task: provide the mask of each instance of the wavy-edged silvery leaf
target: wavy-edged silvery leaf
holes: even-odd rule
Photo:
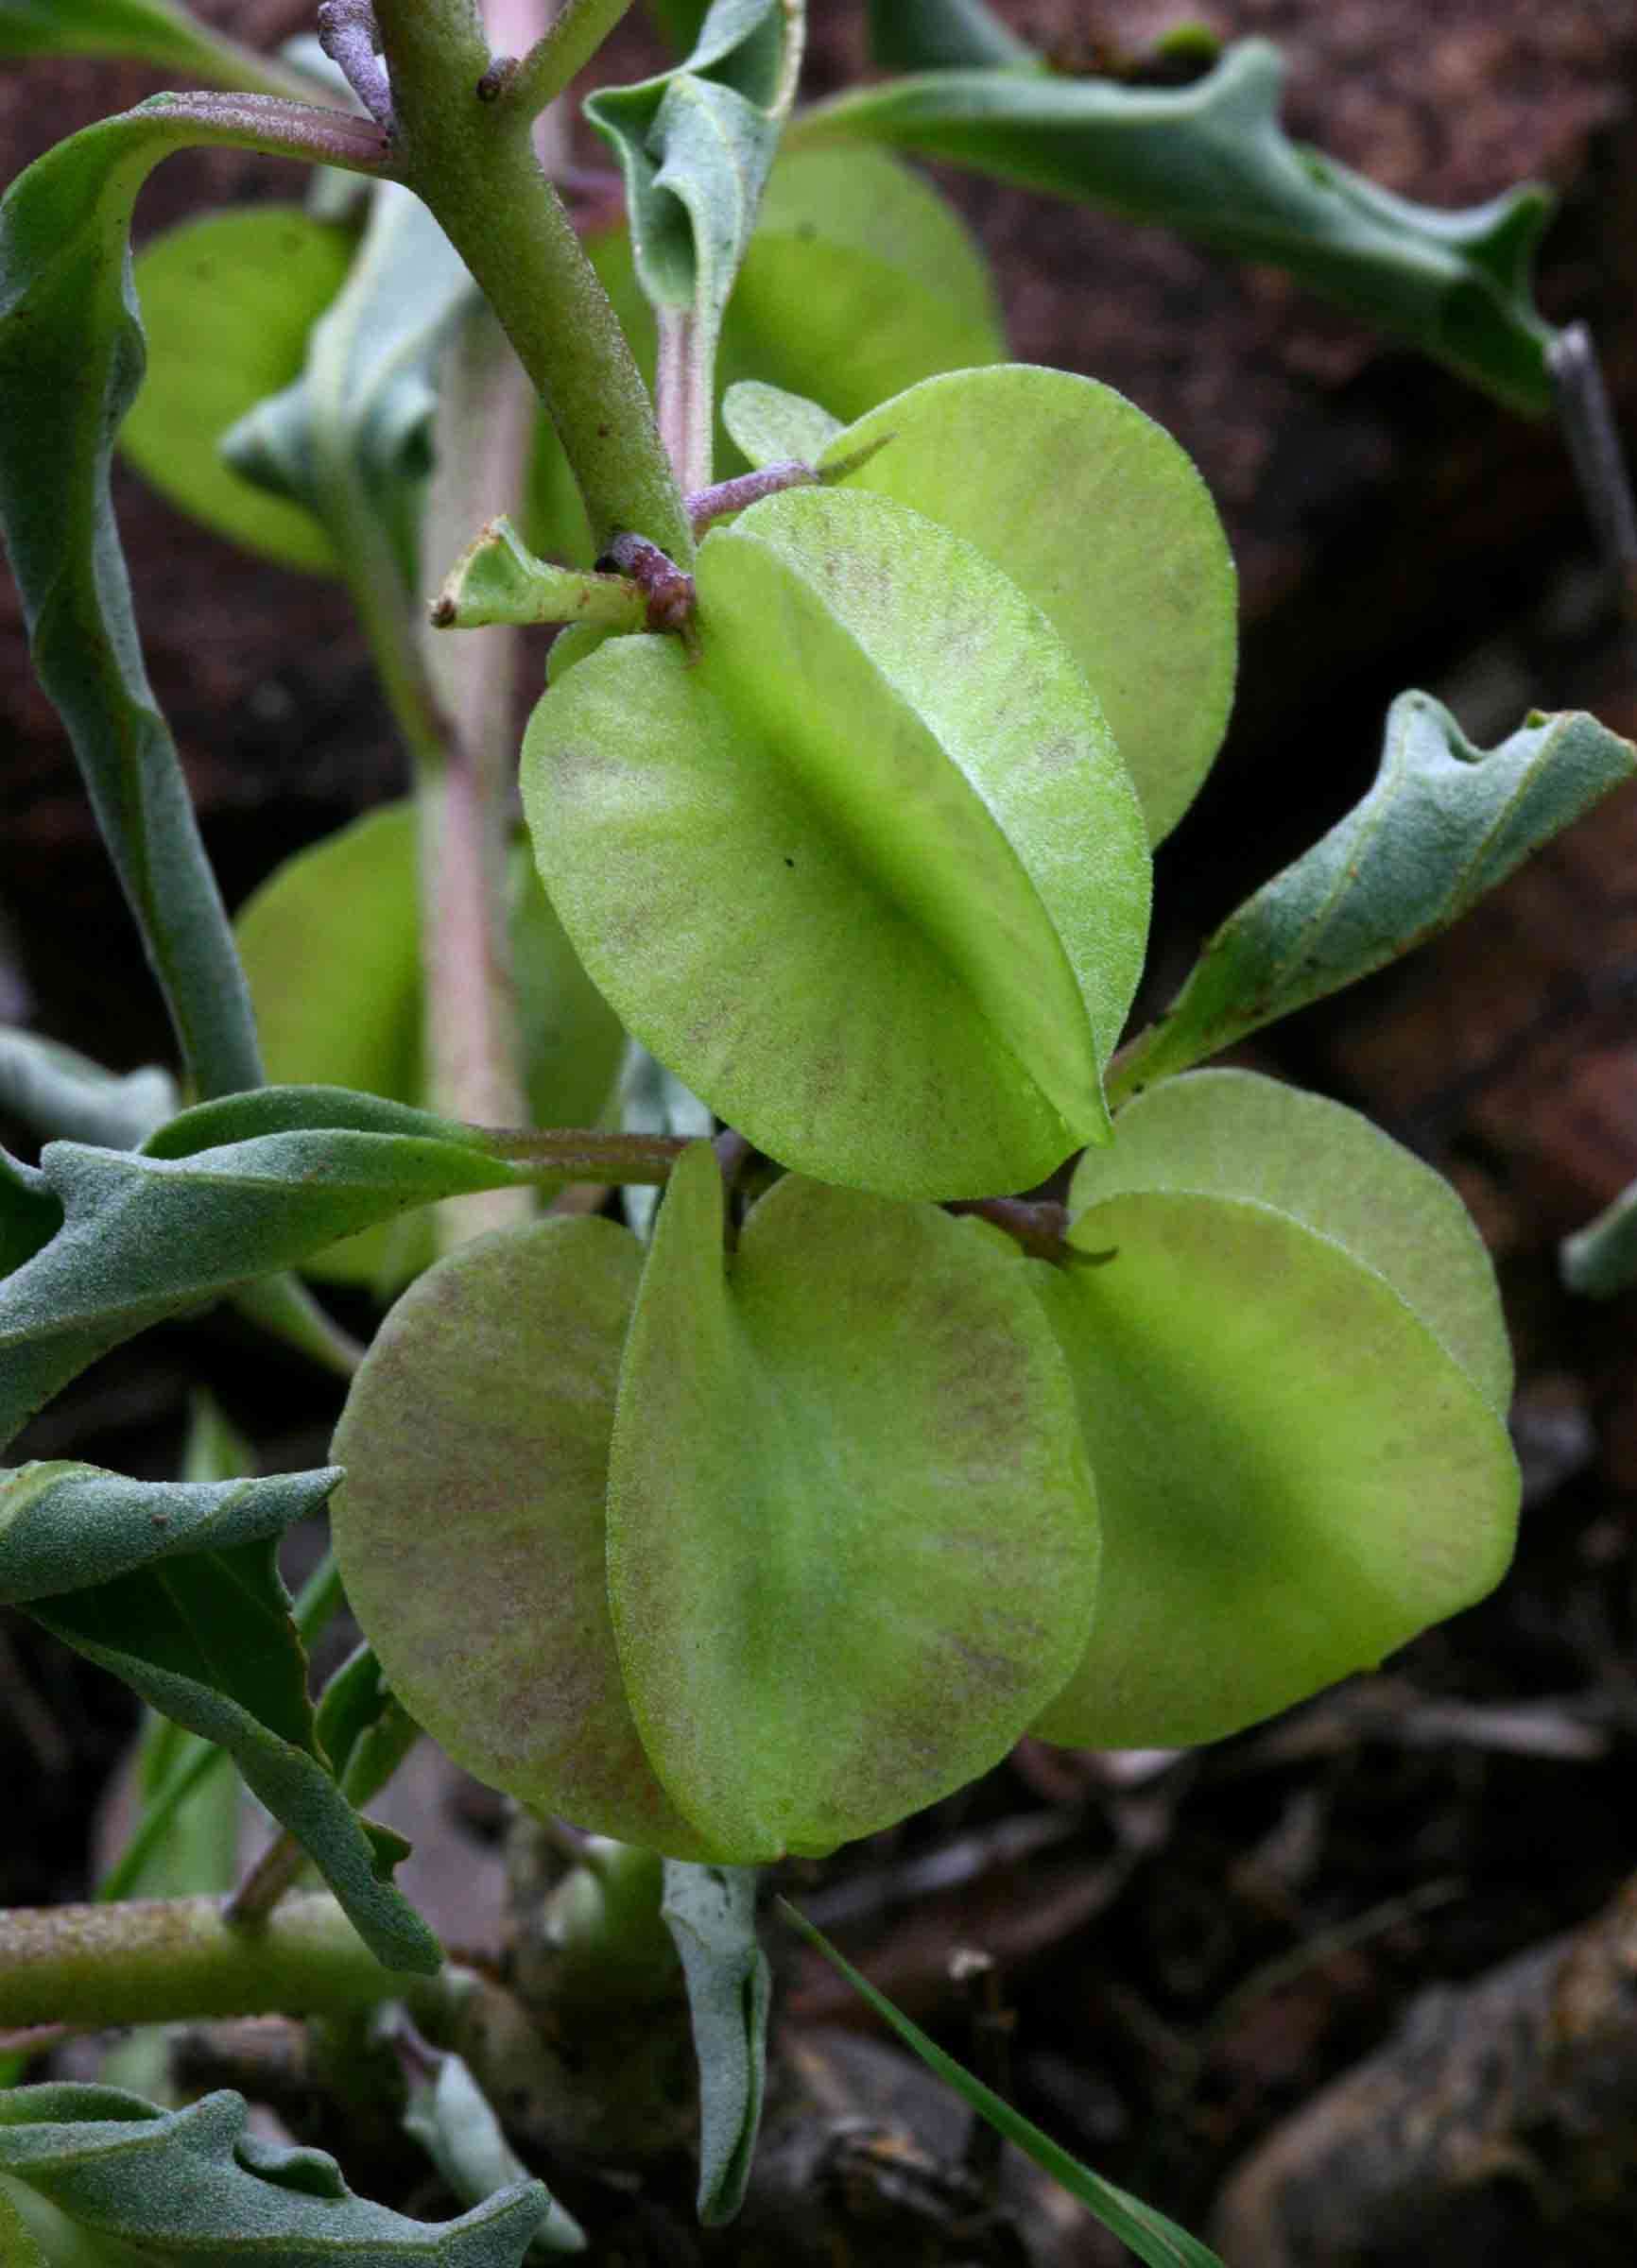
[[[709,393],[722,316],[750,236],[801,61],[802,13],[784,0],[715,0],[699,28],[697,45],[681,64],[639,85],[599,91],[585,103],[586,115],[614,151],[624,173],[637,273],[661,319],[687,318],[692,326],[686,352],[693,382]]]
[[[1529,185],[1465,212],[1442,212],[1398,197],[1285,135],[1279,119],[1284,67],[1277,48],[1256,38],[1235,43],[1203,79],[1176,92],[1026,71],[934,70],[842,94],[806,113],[791,139],[801,148],[848,138],[878,141],[983,170],[1038,190],[1108,206],[1140,220],[1160,222],[1212,249],[1281,266],[1318,292],[1409,342],[1513,409],[1540,417],[1553,406],[1545,351],[1554,334],[1533,307],[1528,280],[1534,248],[1552,207],[1548,191]]]
[[[369,123],[271,99],[164,96],[89,129],[48,152],[10,185],[0,209],[0,510],[40,680],[66,724],[101,828],[166,1000],[194,1085],[207,1095],[253,1087],[260,1074],[250,1005],[218,892],[201,845],[174,745],[146,681],[109,491],[110,456],[116,429],[141,380],[144,346],[129,275],[128,234],[132,200],[149,170],[175,148],[220,143],[311,155],[315,136],[330,161],[374,172],[386,162],[385,142]]]
[[[903,72],[1001,67],[1036,64],[1036,53],[978,0],[867,0],[872,60],[886,68]]]
[[[0,1473],[0,1602],[20,1605],[112,1581],[182,1555],[238,1547],[278,1537],[296,1521],[320,1510],[342,1476],[339,1467],[269,1477],[209,1482],[140,1482],[80,1462],[33,1462]]]
[[[1377,780],[1352,814],[1236,910],[1215,933],[1172,1005],[1125,1051],[1110,1080],[1111,1093],[1128,1094],[1216,1053],[1248,1034],[1381,968],[1456,921],[1537,850],[1637,770],[1637,749],[1584,713],[1535,714],[1493,750],[1479,750],[1432,696],[1413,692],[1399,696],[1389,711]]]
[[[9,1275],[47,1244],[61,1225],[63,1208],[39,1169],[18,1160],[0,1147],[0,1278]]]
[[[1630,1186],[1583,1229],[1565,1240],[1560,1248],[1560,1273],[1567,1289],[1589,1297],[1612,1297],[1628,1290],[1637,1280],[1637,1184]]]
[[[413,2057],[403,2125],[425,2151],[456,2197],[467,2205],[479,2205],[530,2178],[511,2147],[494,2110],[459,2055],[437,2053],[426,2070]],[[576,2220],[553,2198],[527,2248],[526,2258],[539,2260],[584,2252],[587,2239]]]
[[[43,1137],[75,1140],[114,1148],[135,1148],[180,1108],[176,1080],[161,1067],[151,1065],[125,1074],[112,1073],[77,1051],[32,1032],[0,1028],[0,1107]]]
[[[323,1089],[269,1089],[196,1108],[162,1130],[145,1153],[115,1152],[65,1142],[46,1145],[41,1174],[65,1212],[59,1233],[0,1284],[0,1441],[7,1439],[58,1389],[103,1352],[164,1316],[210,1302],[244,1281],[291,1266],[346,1235],[437,1199],[537,1177],[499,1160],[477,1132],[399,1106]]]
[[[408,189],[384,181],[372,198],[368,225],[348,281],[311,332],[303,374],[291,385],[244,416],[222,438],[223,455],[234,472],[303,507],[322,524],[346,567],[379,524],[391,530],[399,574],[414,588],[419,509],[429,463],[429,428],[436,404],[435,372],[452,326],[476,291],[464,265],[427,208]]]
[[[699,2073],[700,2111],[698,2217],[703,2226],[721,2225],[737,2214],[750,2174],[765,2091],[767,2015],[771,1991],[770,1970],[756,1928],[757,1869],[698,1864],[667,1859],[662,1916],[681,1959]]]
[[[1107,1138],[1100,1074],[1134,989],[1147,920],[1148,859],[1142,810],[1086,679],[1043,613],[974,546],[889,498],[813,487],[775,495],[706,537],[698,556],[698,660],[668,637],[613,638],[557,679],[537,708],[524,746],[523,799],[543,881],[591,977],[634,1034],[722,1116],[784,1164],[887,1195],[956,1198],[1032,1186],[1083,1143]],[[721,857],[730,813],[733,857]]]
[[[295,205],[267,203],[193,217],[145,245],[133,270],[148,342],[147,376],[121,432],[120,452],[168,500],[198,522],[259,555],[309,573],[336,574],[339,565],[334,541],[311,510],[244,478],[222,455],[220,440],[247,413],[301,378],[311,332],[344,285],[355,247],[355,232]]]
[[[249,2107],[239,2095],[219,2090],[179,2111],[163,2111],[122,2089],[58,2082],[0,2092],[0,2178],[47,2260],[66,2259],[94,2268],[193,2260],[224,2268],[242,2259],[262,2268],[337,2268],[365,2258],[376,2268],[517,2268],[551,2203],[542,2184],[520,2182],[454,2222],[421,2224],[353,2194],[334,2159],[316,2150],[269,2144],[249,2132]]]

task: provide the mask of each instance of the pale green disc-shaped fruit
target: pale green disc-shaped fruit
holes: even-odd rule
[[[971,545],[886,499],[806,489],[770,498],[706,540],[698,558],[698,660],[674,640],[644,635],[612,640],[560,679],[538,706],[524,747],[524,803],[546,887],[593,979],[648,1049],[759,1146],[798,1170],[886,1195],[951,1198],[1032,1186],[1080,1143],[1107,1137],[1100,1071],[1116,1040],[1141,968],[1149,873],[1141,813],[1093,695],[1043,615]]]
[[[610,1624],[605,1567],[605,1489],[622,1347],[644,1261],[637,1240],[604,1220],[551,1220],[476,1238],[427,1270],[391,1312],[353,1382],[333,1449],[349,1476],[333,1502],[333,1536],[349,1599],[395,1693],[459,1764],[524,1802],[620,1839],[691,1859],[712,1855],[665,1797],[646,1761],[625,1698]]]
[[[1073,1668],[1093,1618],[1098,1554],[1094,1492],[1079,1443],[1072,1387],[1024,1267],[974,1224],[788,1177],[752,1210],[732,1255],[723,1255],[721,1180],[708,1144],[683,1155],[662,1208],[625,1354],[609,1472],[609,1586],[615,1640],[643,1744],[672,1800],[726,1861],[763,1863],[788,1851],[818,1854],[916,1811],[996,1762]]]
[[[1162,1191],[1117,1194],[1086,1209],[1072,1238],[1103,1264],[1032,1271],[1077,1381],[1084,1439],[1097,1483],[1106,1546],[1097,1622],[1080,1666],[1031,1729],[1051,1742],[1097,1746],[1184,1744],[1216,1739],[1378,1661],[1421,1630],[1485,1595],[1506,1571],[1515,1532],[1519,1480],[1504,1425],[1492,1402],[1382,1275],[1288,1214],[1244,1198]]]
[[[218,455],[220,438],[250,409],[301,376],[309,332],[344,283],[354,247],[351,231],[283,204],[216,214],[185,224],[154,240],[134,263],[149,356],[144,385],[120,432],[120,448],[148,481],[181,510],[255,553],[303,571],[335,574],[338,567],[329,536],[309,512],[243,479]]]
[[[1514,1367],[1494,1273],[1485,1246],[1458,1194],[1442,1177],[1358,1113],[1337,1103],[1256,1074],[1220,1068],[1164,1079],[1117,1113],[1112,1143],[1081,1158],[1070,1194],[1073,1212],[1126,1191],[1165,1190],[1251,1200],[1289,1214],[1386,1279],[1504,1417],[1510,1401]]]
[[[892,496],[966,538],[993,559],[1051,619],[1096,691],[1141,799],[1153,843],[1163,839],[1191,802],[1220,746],[1232,701],[1236,657],[1236,580],[1231,554],[1210,494],[1187,455],[1165,430],[1111,388],[1083,376],[1025,364],[932,376],[857,418],[832,440],[821,462],[831,467],[886,441],[841,480],[844,487]]]
[[[253,1000],[267,1076],[273,1083],[335,1085],[417,1105],[428,1104],[422,1063],[423,1011],[415,811],[401,801],[375,810],[287,861],[247,901],[234,926]],[[622,1029],[581,969],[525,856],[513,859],[511,919],[514,973],[531,1114],[543,1125],[592,1125],[607,1106],[624,1052]],[[390,1292],[407,1280],[434,1256],[430,1215],[419,1212],[336,1246],[312,1264],[310,1273]]]

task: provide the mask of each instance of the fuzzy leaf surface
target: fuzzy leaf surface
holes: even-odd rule
[[[730,387],[723,399],[723,420],[735,445],[753,467],[789,460],[813,465],[842,428],[842,421],[810,399],[761,381],[744,379]]]
[[[413,588],[420,507],[427,472],[437,366],[452,327],[475,292],[461,259],[420,198],[397,183],[382,182],[375,191],[363,240],[344,287],[310,333],[302,375],[250,410],[223,438],[228,465],[242,477],[302,507],[322,524],[339,558],[365,573],[375,528],[389,530],[400,572]]]
[[[119,1579],[181,1555],[233,1550],[277,1537],[295,1521],[320,1510],[341,1477],[339,1469],[219,1482],[141,1482],[78,1462],[36,1462],[0,1473],[0,1602],[17,1606]]]
[[[724,312],[748,245],[794,85],[791,66],[800,60],[799,22],[779,0],[716,0],[701,25],[693,52],[678,66],[636,86],[599,90],[584,103],[586,116],[612,149],[624,175],[637,274],[648,301],[659,310],[691,315],[701,369],[711,370]]]
[[[182,511],[254,553],[305,572],[336,574],[339,565],[332,539],[311,510],[246,479],[221,454],[222,438],[262,402],[301,380],[311,333],[345,283],[354,247],[353,232],[292,205],[268,205],[208,215],[169,231],[146,247],[133,268],[149,350],[146,382],[121,431],[120,451],[155,488]]]
[[[624,1355],[609,1476],[608,1584],[616,1644],[639,1733],[661,1780],[721,1859],[741,1864],[824,1851],[902,1817],[989,1768],[1058,1689],[1083,1645],[1096,1591],[1097,1516],[1065,1373],[1020,1264],[973,1224],[789,1176],[751,1211],[733,1255],[724,1256],[722,1183],[711,1147],[700,1143],[679,1161],[661,1210]]]
[[[756,1928],[757,1870],[750,1868],[696,1865],[672,1860],[665,1863],[662,1916],[681,1960],[699,2071],[701,2124],[698,2213],[702,2226],[722,2225],[737,2214],[750,2174],[764,2099],[771,1976]]]
[[[1170,1008],[1126,1051],[1115,1075],[1119,1093],[1128,1093],[1199,1061],[1269,1022],[1367,975],[1452,925],[1539,848],[1578,818],[1637,768],[1637,750],[1585,713],[1536,714],[1492,751],[1476,748],[1446,710],[1425,694],[1406,692],[1391,704],[1376,782],[1355,809],[1308,851],[1257,892],[1215,932]]]
[[[1094,697],[1070,655],[1036,608],[968,543],[887,499],[808,489],[774,496],[706,538],[697,562],[700,659],[691,663],[675,639],[613,639],[560,678],[537,709],[525,744],[524,803],[545,885],[593,979],[630,1029],[724,1118],[788,1166],[886,1194],[947,1198],[1027,1187],[1108,1126],[1099,1078],[1135,988],[1146,922],[1148,873],[1143,815]]]
[[[422,1043],[424,1007],[415,810],[405,801],[371,812],[282,865],[241,908],[235,926],[270,1077],[279,1083],[341,1087],[418,1107],[425,1098]],[[520,844],[508,865],[509,915],[516,994],[528,1108],[535,1125],[593,1125],[602,1117],[617,1077],[625,1041],[616,1019],[586,976],[546,899],[526,850]],[[435,1243],[429,1220],[408,1213],[306,1263],[312,1275],[394,1291],[432,1260]]]
[[[195,1087],[206,1095],[253,1087],[261,1074],[249,1003],[222,903],[201,845],[174,745],[147,683],[108,488],[113,438],[141,381],[145,350],[129,272],[129,230],[133,201],[151,168],[176,148],[205,143],[275,148],[330,115],[287,103],[229,96],[164,97],[86,129],[45,154],[14,181],[0,203],[0,389],[8,407],[0,425],[0,512],[40,681],[65,721],[96,816],[168,1005]],[[336,115],[329,130],[335,156],[368,170],[386,161],[379,136]]]
[[[1543,417],[1553,404],[1545,351],[1554,334],[1533,307],[1529,277],[1534,248],[1553,204],[1548,191],[1530,185],[1467,211],[1444,212],[1397,197],[1319,152],[1289,141],[1279,120],[1284,61],[1274,46],[1255,38],[1234,43],[1207,76],[1182,90],[1149,90],[1035,71],[932,70],[838,96],[805,114],[794,137],[803,149],[851,138],[876,141],[988,172],[1029,188],[1106,206],[1140,220],[1159,222],[1213,249],[1282,266],[1318,292],[1410,343],[1514,410]]]
[[[334,1505],[333,1536],[350,1600],[397,1696],[460,1764],[531,1806],[646,1847],[702,1857],[707,1848],[666,1796],[646,1757],[626,1699],[610,1621],[605,1557],[605,1491],[622,1348],[643,1263],[637,1241],[607,1221],[554,1219],[473,1240],[425,1272],[390,1312],[354,1382],[335,1442],[349,1477]]]
[[[100,2086],[55,2083],[0,2092],[0,2175],[62,2218],[38,2222],[62,2242],[64,2227],[85,2249],[66,2256],[92,2268],[173,2260],[254,2261],[258,2268],[336,2268],[365,2258],[376,2268],[519,2268],[531,2237],[549,2210],[548,2193],[538,2182],[519,2183],[456,2221],[439,2225],[415,2222],[355,2195],[328,2154],[265,2142],[248,2130],[249,2107],[241,2097],[223,2089],[175,2112],[160,2110],[134,2094]]]
[[[1513,1385],[1513,1363],[1492,1264],[1466,1207],[1446,1179],[1365,1118],[1340,1104],[1250,1072],[1225,1069],[1189,1074],[1163,1082],[1128,1104],[1116,1116],[1114,1143],[1081,1159],[1072,1187],[1076,1211],[1129,1191],[1167,1191],[1251,1201],[1276,1210],[1340,1246],[1392,1287],[1504,1418]]]
[[[267,1090],[197,1108],[160,1131],[145,1154],[120,1153],[67,1143],[49,1144],[42,1156],[43,1179],[63,1207],[64,1223],[54,1238],[0,1284],[0,1439],[9,1438],[58,1389],[108,1349],[168,1315],[207,1303],[242,1283],[305,1260],[343,1236],[440,1198],[530,1178],[494,1157],[475,1132],[398,1106],[322,1089]]]
[[[136,1147],[180,1108],[176,1082],[165,1070],[152,1065],[126,1074],[113,1074],[76,1051],[30,1031],[0,1029],[0,1107],[44,1137],[77,1140],[117,1148]]]
[[[1031,1269],[1077,1382],[1081,1422],[1104,1521],[1104,1573],[1096,1623],[1077,1671],[1034,1724],[1039,1737],[1081,1746],[1174,1745],[1218,1739],[1381,1658],[1427,1625],[1477,1600],[1500,1579],[1511,1555],[1518,1499],[1517,1469],[1496,1407],[1390,1284],[1344,1247],[1258,1198],[1155,1188],[1097,1198],[1074,1222],[1073,1245],[1110,1257],[1099,1266]]]
[[[257,1798],[302,1842],[366,1943],[388,1967],[432,1972],[441,1962],[438,1941],[391,1884],[391,1868],[408,1848],[397,1835],[361,1821],[334,1780],[319,1745],[306,1686],[306,1660],[274,1562],[276,1530],[324,1502],[340,1475],[335,1470],[236,1484],[140,1484],[81,1467],[34,1466],[7,1476],[0,1562],[6,1587],[43,1626],[128,1684],[170,1721],[229,1751]]]
[[[1209,492],[1188,457],[1165,431],[1110,387],[1069,372],[1008,364],[930,378],[863,416],[834,438],[818,462],[822,471],[866,455],[838,484],[889,496],[950,528],[990,557],[1047,616],[1079,663],[1097,696],[1143,804],[1151,842],[1163,840],[1194,797],[1220,746],[1233,693],[1237,629],[1236,576],[1227,541]]]

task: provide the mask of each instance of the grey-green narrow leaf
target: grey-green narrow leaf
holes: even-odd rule
[[[1039,61],[1033,51],[979,0],[868,0],[871,52],[876,62],[892,70],[911,71],[1001,67],[1034,64]]]
[[[76,1051],[31,1032],[0,1029],[0,1106],[43,1137],[75,1140],[114,1148],[135,1148],[160,1125],[176,1114],[180,1106],[175,1081],[164,1069],[151,1065],[125,1074],[112,1073]]]
[[[1213,1055],[1251,1032],[1371,972],[1451,925],[1545,842],[1583,815],[1637,768],[1637,750],[1585,713],[1537,714],[1491,751],[1477,749],[1445,709],[1424,693],[1407,693],[1391,705],[1377,781],[1353,812],[1236,911],[1213,936],[1170,1009],[1129,1048],[1110,1076],[1112,1095],[1126,1095]]]
[[[1217,2256],[1155,2209],[1089,2171],[944,2052],[862,1976],[796,1908],[781,1898],[780,1909],[803,1937],[820,1952],[925,2065],[1000,2134],[1021,2150],[1116,2235],[1147,2268],[1224,2268]]]
[[[38,1169],[13,1158],[0,1147],[0,1279],[11,1274],[49,1242],[62,1223],[61,1205]]]
[[[530,1178],[489,1153],[480,1136],[425,1113],[338,1091],[269,1089],[194,1109],[161,1131],[147,1154],[115,1152],[65,1142],[48,1145],[42,1160],[43,1181],[63,1209],[64,1224],[52,1240],[0,1284],[0,1443],[9,1438],[55,1392],[103,1352],[166,1315],[211,1301],[250,1280],[290,1266],[343,1236],[439,1198]]]
[[[338,1467],[256,1479],[212,1482],[140,1482],[83,1463],[38,1462],[0,1473],[0,1601],[15,1606],[108,1582],[181,1555],[236,1548],[281,1535],[293,1522],[319,1510],[342,1476]]]
[[[737,2213],[749,2176],[763,2104],[770,1973],[755,1930],[758,1869],[665,1861],[662,1915],[682,1962],[699,2070],[701,2118],[698,2214],[704,2225],[720,2225]]]
[[[1559,1253],[1562,1280],[1571,1291],[1592,1297],[1611,1297],[1628,1289],[1637,1279],[1637,1184],[1630,1186],[1583,1229],[1564,1241]]]
[[[165,2112],[121,2089],[63,2083],[0,2093],[0,2174],[25,2225],[46,2249],[43,2257],[98,2262],[197,2260],[224,2268],[242,2259],[263,2268],[334,2268],[365,2258],[376,2268],[517,2268],[551,2204],[542,2184],[519,2181],[455,2222],[423,2225],[355,2195],[327,2154],[267,2143],[248,2132],[249,2107],[237,2094],[217,2091],[180,2111]]]
[[[455,2053],[438,2055],[433,2069],[411,2078],[403,2122],[405,2130],[422,2145],[455,2195],[464,2203],[478,2205],[530,2179],[507,2139],[502,2125],[465,2063]],[[542,2259],[584,2252],[587,2238],[574,2218],[553,2198],[527,2248],[527,2259]]]
[[[1029,71],[935,70],[843,94],[807,113],[792,138],[801,148],[862,137],[977,168],[1025,185],[1163,224],[1216,250],[1281,266],[1320,293],[1419,348],[1511,408],[1541,417],[1553,406],[1545,351],[1554,334],[1532,306],[1528,275],[1535,245],[1552,207],[1548,191],[1529,185],[1465,212],[1443,212],[1394,196],[1319,152],[1289,141],[1278,118],[1285,66],[1276,47],[1259,39],[1232,46],[1209,75],[1182,90],[1154,90]]]

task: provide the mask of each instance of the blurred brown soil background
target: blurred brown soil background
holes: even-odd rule
[[[801,1878],[810,1908],[888,1990],[967,2053],[997,2054],[982,1996],[950,1982],[957,1949],[990,1954],[1012,2092],[1074,2149],[1201,2229],[1211,2218],[1232,2268],[1622,2263],[1637,2250],[1637,1928],[1616,1896],[1634,1867],[1633,1516],[1637,1514],[1637,1298],[1592,1307],[1559,1290],[1555,1247],[1637,1174],[1637,793],[1626,792],[1552,848],[1449,938],[1263,1040],[1247,1058],[1355,1103],[1456,1178],[1496,1253],[1520,1357],[1516,1432],[1529,1493],[1519,1571],[1497,1597],[1365,1680],[1215,1750],[1185,1758],[1077,1759],[1033,1750],[932,1815]],[[1588,707],[1619,731],[1637,732],[1632,664],[1557,434],[1512,418],[1286,283],[1094,213],[942,175],[992,255],[1017,355],[1098,375],[1172,428],[1216,494],[1240,564],[1245,642],[1237,718],[1216,776],[1160,859],[1153,1005],[1217,919],[1356,800],[1373,773],[1387,702],[1410,684],[1437,693],[1484,746],[1539,709]],[[1540,262],[1545,312],[1592,323],[1621,410],[1637,410],[1637,9],[1615,0],[1213,0],[1216,29],[1273,37],[1287,54],[1289,129],[1405,196],[1456,207],[1536,177],[1561,196]],[[154,683],[178,736],[231,903],[292,850],[401,786],[402,769],[361,646],[335,589],[231,554],[121,472],[115,482]],[[0,1017],[39,1025],[120,1068],[165,1055],[165,1034],[52,713],[29,679],[14,593],[0,576]],[[275,1465],[315,1461],[335,1410],[330,1388],[217,1323],[153,1334],[95,1373],[32,1431],[27,1451],[165,1470],[191,1372],[202,1370]],[[124,1699],[14,1621],[0,1626],[0,1771],[11,1798],[0,1900],[24,1903],[84,1891],[84,1823],[129,1723]],[[1002,2259],[1011,2240],[959,2215],[958,2138],[903,2139],[938,2110],[886,2102],[836,2049],[781,2148],[784,2169],[840,2133],[823,2176],[857,2208],[840,2259]],[[63,63],[0,78],[0,149],[7,176],[60,136],[156,89],[140,70]],[[498,1879],[496,1806],[435,1774],[417,1823],[446,1861],[425,1894],[456,1938],[492,1927],[465,1898],[481,1860]],[[1013,0],[1000,10],[1070,66],[1145,47],[1177,8]],[[298,194],[291,170],[225,151],[172,160],[143,200],[140,236],[204,205]],[[815,8],[813,94],[862,68],[858,7]],[[857,2015],[826,1973],[791,1960],[785,2009],[799,2041]],[[1068,2260],[1115,2258],[1081,2220],[1055,2218],[1035,2199],[1030,2242]],[[243,38],[305,26],[288,0],[199,0]],[[627,77],[647,55],[633,28],[610,52],[609,76]]]

